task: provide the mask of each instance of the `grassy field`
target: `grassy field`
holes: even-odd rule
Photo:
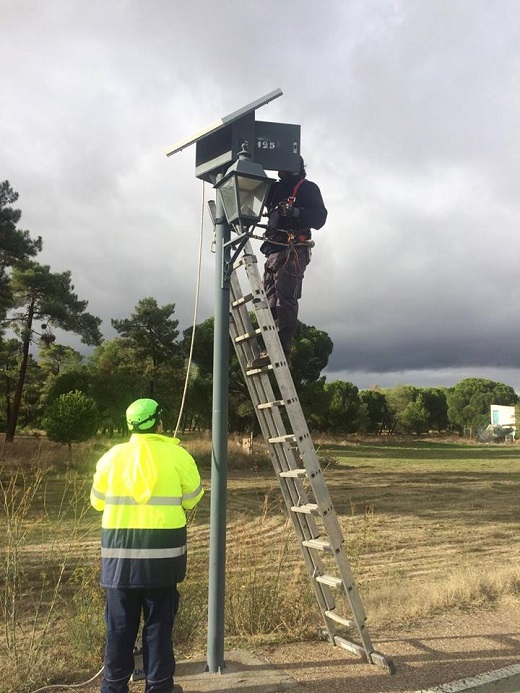
[[[345,535],[346,543],[372,631],[390,624],[416,623],[436,612],[490,608],[505,602],[517,603],[520,597],[519,539],[520,445],[480,445],[430,440],[385,440],[315,441],[325,474]],[[72,466],[67,465],[67,450],[41,439],[20,439],[2,453],[0,502],[5,530],[0,537],[0,595],[5,626],[0,638],[0,666],[11,680],[5,691],[31,691],[47,682],[81,682],[101,668],[103,640],[103,592],[97,587],[99,556],[99,515],[88,506],[88,493],[95,462],[109,443],[103,440],[76,448]],[[321,624],[298,547],[284,509],[278,487],[260,444],[252,458],[244,454],[237,443],[230,446],[228,522],[226,626],[229,646],[254,642],[312,638]],[[189,576],[182,586],[182,602],[175,633],[179,654],[205,650],[209,522],[209,439],[185,437],[185,445],[199,462],[207,494],[190,520]]]
[[[520,572],[518,568],[520,520],[517,505],[520,483],[519,448],[512,446],[482,446],[426,442],[419,444],[336,446],[327,451],[338,458],[341,466],[327,476],[337,511],[345,519],[347,534],[352,533],[354,543],[364,536],[360,551],[356,556],[358,581],[365,589],[367,610],[372,620],[379,624],[415,620],[442,609],[491,606],[501,599],[516,598],[520,593]]]

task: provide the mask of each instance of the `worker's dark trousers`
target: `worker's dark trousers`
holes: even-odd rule
[[[104,677],[101,687],[101,693],[129,693],[128,683],[134,669],[133,651],[140,623],[141,611],[144,618],[142,635],[143,655],[143,663],[146,674],[145,693],[172,693],[175,664],[172,639],[172,630],[179,599],[178,590],[175,586],[161,589],[108,589],[106,611],[107,639],[106,645]]]
[[[269,255],[265,263],[264,280],[264,289],[266,293],[267,301],[277,325],[280,342],[285,353],[289,354],[290,349],[297,325],[298,307],[298,301],[301,297],[303,277],[309,260],[309,252],[307,246],[294,246]]]

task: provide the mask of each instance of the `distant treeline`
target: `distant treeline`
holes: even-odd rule
[[[55,273],[33,258],[42,250],[42,239],[16,228],[22,213],[11,206],[19,196],[5,180],[0,186],[0,427],[11,442],[18,427],[47,430],[53,439],[68,443],[91,436],[95,430],[126,434],[124,412],[129,403],[139,397],[154,397],[164,408],[164,422],[168,430],[206,430],[212,426],[213,319],[209,319],[196,326],[186,394],[183,398],[193,327],[179,333],[174,302],[161,307],[153,296],[141,299],[127,318],[110,321],[118,336],[111,340],[103,340],[100,330],[101,320],[86,311],[88,303],[75,294],[70,272]],[[432,430],[462,432],[467,427],[477,432],[488,424],[491,404],[516,405],[518,398],[511,386],[484,379],[468,378],[450,388],[420,388],[410,385],[360,390],[350,382],[339,381],[327,382],[322,373],[334,348],[327,333],[299,322],[292,353],[291,371],[310,430],[333,434],[366,433],[419,433]],[[238,361],[232,352],[230,361],[229,418],[230,432],[248,432],[258,427]],[[87,359],[71,347],[60,344],[57,337],[63,331],[72,332],[93,349]]]

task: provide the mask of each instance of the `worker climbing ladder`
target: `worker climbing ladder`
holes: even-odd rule
[[[374,650],[366,625],[366,614],[353,575],[345,549],[343,535],[299,401],[271,312],[268,306],[256,259],[247,240],[239,257],[234,266],[230,280],[230,333],[260,426],[262,434],[268,445],[269,451],[287,509],[291,518],[302,550],[305,563],[325,625],[324,638],[332,643],[366,659],[369,663],[381,666],[393,674],[395,670],[392,660]],[[270,364],[259,369],[249,366],[263,349],[262,341],[270,359]],[[256,313],[258,328],[253,326],[250,316],[251,309]]]

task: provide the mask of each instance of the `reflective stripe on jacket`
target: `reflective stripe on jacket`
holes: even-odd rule
[[[133,434],[127,443],[114,446],[98,461],[90,497],[92,507],[103,512],[102,521],[101,554],[102,561],[101,586],[115,588],[152,588],[172,585],[184,579],[186,567],[186,525],[185,510],[193,508],[203,495],[199,472],[191,455],[179,445],[179,441],[155,433],[145,434]]]

